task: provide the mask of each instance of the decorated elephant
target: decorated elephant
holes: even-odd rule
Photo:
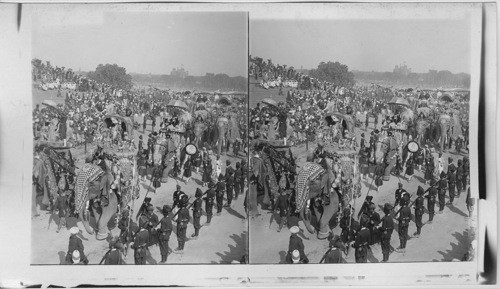
[[[198,148],[202,142],[207,140],[205,138],[204,140],[204,135],[207,130],[208,127],[205,122],[201,121],[196,121],[194,124],[194,132],[195,138],[194,143]]]
[[[219,155],[222,154],[224,147],[225,149],[226,139],[226,135],[228,131],[228,125],[229,121],[228,118],[224,117],[219,117],[216,122],[217,128],[217,152]]]
[[[49,147],[51,146],[43,145],[38,147],[34,158],[32,178],[33,182],[32,191],[32,211],[33,215],[38,215],[37,204],[37,196],[41,193],[43,196],[41,203],[45,206],[49,208],[57,197],[59,190],[63,190],[68,187],[68,183],[72,183],[74,172],[74,163],[69,149],[65,148]]]
[[[390,174],[395,166],[397,161],[396,157],[400,150],[400,145],[402,141],[401,139],[401,135],[400,133],[385,137],[382,141],[383,145],[381,147],[384,161],[386,164],[385,168],[384,177],[383,176],[384,181],[388,181],[390,178]]]
[[[109,232],[108,223],[112,217],[116,214],[118,205],[118,197],[111,188],[111,184],[114,182],[114,178],[110,170],[103,171],[98,165],[86,163],[77,176],[75,188],[75,211],[78,215],[88,233],[93,235],[95,232],[90,223],[90,215],[89,208],[91,208],[97,224],[97,233],[96,238],[99,240],[107,239]]]
[[[157,137],[155,142],[152,147],[152,152],[150,152],[148,162],[157,170],[162,170],[162,174],[161,181],[165,183],[168,179],[169,174],[174,166],[174,158],[177,154],[177,149],[181,142],[178,137],[176,143],[176,138],[168,137],[170,138],[164,137],[166,136],[162,134]]]
[[[300,216],[309,232],[313,234],[316,230],[311,223],[311,220],[307,218],[308,201],[314,202],[315,198],[327,196],[329,201],[318,206],[313,206],[315,215],[317,219],[317,227],[318,229],[317,236],[320,240],[328,237],[330,233],[330,220],[336,215],[339,210],[339,197],[336,191],[331,189],[332,185],[336,178],[329,164],[326,169],[317,163],[307,162],[299,172],[296,181],[296,212],[300,213]]]
[[[121,212],[133,199],[138,197],[137,193],[138,179],[133,177],[134,158],[134,154],[129,152],[128,153],[112,154],[102,151],[99,147],[95,155],[100,161],[99,165],[91,163],[86,163],[77,175],[75,186],[75,212],[84,225],[85,229],[90,235],[97,231],[96,238],[100,240],[106,239],[109,234],[108,224],[112,217]],[[91,209],[97,226],[96,231],[90,224],[90,211]]]
[[[440,127],[440,148],[442,152],[444,151],[446,143],[447,145],[449,141],[449,135],[451,127],[451,116],[447,114],[443,114],[439,116],[439,120],[438,120]]]

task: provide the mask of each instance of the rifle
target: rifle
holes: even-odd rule
[[[106,258],[108,256],[112,249],[109,249],[105,254],[99,263],[100,266]]]
[[[201,197],[197,197],[194,199],[198,200],[196,199],[200,199],[208,193],[208,189],[207,191],[200,196]],[[188,206],[187,205],[186,209],[190,209],[194,204],[194,202],[192,203]],[[173,219],[177,216],[180,211],[179,209],[174,215],[172,218]],[[189,202],[189,199],[192,197],[189,197],[188,200]]]
[[[427,194],[431,188],[439,184],[437,181],[433,186],[430,187],[425,191],[423,196],[425,196],[425,194]],[[393,215],[395,216],[400,212],[403,207],[402,207]],[[416,198],[410,205],[409,203],[409,207],[410,207],[416,202]],[[416,193],[415,193],[409,198],[411,199]]]

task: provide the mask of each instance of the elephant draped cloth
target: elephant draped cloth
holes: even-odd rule
[[[78,213],[80,211],[89,193],[88,183],[95,181],[98,178],[104,173],[101,168],[96,165],[90,164],[85,164],[80,172],[77,176],[75,187],[75,209]]]
[[[303,169],[299,172],[297,181],[296,190],[296,212],[300,212],[303,208],[309,198],[309,181],[314,180],[325,172],[325,171],[321,165],[314,163],[309,163],[309,162],[304,165]]]

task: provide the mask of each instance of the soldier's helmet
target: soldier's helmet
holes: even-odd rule
[[[197,198],[201,197],[203,193],[202,192],[200,188],[197,188],[196,190],[195,197]]]
[[[369,205],[369,209],[371,210],[375,210],[376,208],[375,203],[374,205],[373,203]]]
[[[445,171],[441,172],[440,176],[442,179],[446,177],[446,173],[444,172]]]
[[[420,186],[418,186],[417,192],[417,196],[418,194],[419,196],[424,194],[424,189]]]
[[[186,207],[188,202],[188,198],[187,195],[183,195],[181,198],[180,202],[179,203],[180,207]]]
[[[221,181],[224,179],[224,175],[221,173],[219,176],[218,180]]]
[[[166,215],[168,215],[171,211],[172,210],[170,206],[168,205],[164,205],[162,209],[162,213]]]
[[[389,203],[385,203],[384,206],[383,210],[385,214],[389,214],[391,212],[392,208],[392,207]]]

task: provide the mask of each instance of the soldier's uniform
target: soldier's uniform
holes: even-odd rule
[[[406,248],[406,244],[408,237],[408,231],[409,223],[411,219],[411,211],[409,207],[408,206],[409,198],[403,198],[402,203],[403,201],[403,206],[400,211],[399,214],[398,223],[399,221],[398,228],[398,232],[400,241],[400,245],[398,249],[404,250]]]
[[[136,216],[136,221],[138,221],[142,215],[146,213],[147,211],[148,206],[150,205],[151,199],[152,198],[146,197],[144,200],[143,205],[142,203]]]
[[[217,184],[216,193],[217,211],[217,215],[220,215],[223,205],[223,201],[226,187],[223,174],[220,174],[219,177],[219,181]]]
[[[120,229],[120,233],[119,237],[122,244],[126,244],[128,240],[127,241],[129,229],[129,212],[128,210],[124,210],[121,217],[120,221],[118,223],[118,228]]]
[[[110,249],[106,254],[104,258],[104,265],[119,265],[123,264],[123,261],[122,256],[120,250],[121,245],[122,245],[119,238],[111,241],[110,245]]]
[[[134,239],[134,243],[132,247],[134,250],[134,260],[136,265],[145,265],[146,263],[147,251],[148,249],[149,235],[148,231],[143,227],[147,224],[147,220],[144,220],[140,230],[136,235]],[[146,217],[144,215],[141,219],[141,220]]]
[[[391,249],[390,242],[391,238],[394,228],[394,223],[393,219],[390,215],[392,209],[390,205],[391,204],[386,203],[384,206],[384,212],[385,216],[383,217],[382,217],[380,229],[381,237],[381,247],[383,255],[383,262],[387,262],[389,260],[390,250]]]
[[[439,213],[442,213],[444,209],[445,205],[445,198],[447,185],[446,174],[443,172],[441,172],[440,176],[438,193],[439,207]]]
[[[449,167],[448,180],[448,186],[450,201],[449,199],[449,204],[452,205],[455,197],[456,181],[456,176],[454,164]]]
[[[370,243],[368,244],[372,245],[378,242],[379,237],[376,228],[380,222],[381,220],[380,215],[376,212],[375,211],[375,204],[371,204],[367,215],[369,219],[369,221],[367,225],[367,227],[370,231]]]
[[[465,190],[465,188],[463,188],[463,167],[462,160],[458,160],[458,163],[456,173],[456,180],[457,198],[461,197],[460,196],[461,192]]]
[[[234,199],[237,200],[240,193],[243,188],[241,185],[241,171],[240,164],[238,161],[236,164],[236,168],[234,172]]]
[[[243,159],[241,163],[241,172],[240,187],[243,191],[245,187],[245,180],[247,179],[248,175],[248,167],[246,161],[246,159]]]
[[[423,199],[424,189],[420,186],[419,185],[417,192],[418,197],[415,201],[415,222],[417,229],[417,230],[414,235],[419,238],[421,232],[421,228],[423,225],[422,221],[422,217],[424,213],[424,197]]]
[[[181,201],[182,196],[187,195],[181,190],[181,186],[179,185],[176,186],[176,191],[174,191],[173,196],[173,208],[178,207],[179,203],[180,199]]]
[[[462,184],[462,189],[465,191],[467,187],[467,185],[469,174],[469,165],[468,158],[466,157],[464,157],[463,162],[463,167]]]
[[[178,214],[177,223],[177,230],[178,248],[174,251],[177,253],[182,253],[184,249],[184,245],[187,239],[186,235],[187,225],[189,222],[189,218],[190,218],[188,209],[186,208],[187,204],[187,196],[183,196],[181,200],[179,201],[179,205],[181,208]]]
[[[156,227],[159,222],[159,219],[157,215],[153,212],[154,210],[153,204],[152,206],[151,203],[148,207],[148,213],[146,214],[145,215],[147,219],[147,223],[145,226],[145,227],[148,231],[149,238],[148,245],[149,246],[152,244],[153,240],[153,236],[155,233],[156,232],[152,229]]]
[[[211,221],[213,214],[213,208],[215,196],[215,192],[213,188],[215,186],[214,185],[211,181],[208,186],[209,186],[209,190],[208,188],[205,198],[204,196],[205,204],[205,209],[207,216],[207,220],[206,224],[209,225]]]
[[[429,194],[426,196],[427,200],[427,209],[429,214],[429,218],[428,223],[432,223],[435,212],[435,206],[436,200],[437,190],[434,185],[435,184],[435,180],[431,180],[431,187],[427,190],[429,190]]]
[[[234,183],[233,170],[225,170],[227,171],[226,178],[226,190],[227,202],[226,206],[230,208],[231,204],[233,197]]]
[[[339,223],[339,225],[342,230],[340,236],[340,238],[343,243],[347,243],[352,241],[354,237],[350,233],[352,225],[355,221],[354,218],[351,217],[349,208],[345,208],[347,209],[344,209],[343,215]]]
[[[355,259],[356,263],[367,263],[367,259],[369,243],[371,238],[369,229],[365,226],[367,225],[369,221],[366,215],[363,215],[360,220],[361,229],[358,232],[355,238],[354,245],[353,243],[353,248],[355,248]]]
[[[398,207],[396,206],[400,205],[401,198],[403,194],[403,193],[407,192],[403,187],[402,183],[398,183],[398,188],[395,192],[395,202],[394,207]]]
[[[193,223],[195,231],[192,235],[191,237],[195,238],[195,240],[198,236],[201,226],[200,222],[202,214],[202,202],[203,202],[201,198],[202,196],[202,192],[200,188],[197,188],[195,195],[196,199],[193,203],[193,208],[192,206],[193,214]]]
[[[169,205],[164,205],[162,211],[164,217],[160,221],[160,227],[158,231],[159,238],[159,244],[161,256],[161,263],[166,263],[169,251],[169,241],[171,233],[173,229],[172,222],[172,218],[170,215],[171,209]]]
[[[325,254],[323,258],[325,264],[338,263],[344,263],[345,261],[342,256],[342,251],[343,245],[340,239],[341,238],[336,237],[331,239],[329,245],[329,249]]]

